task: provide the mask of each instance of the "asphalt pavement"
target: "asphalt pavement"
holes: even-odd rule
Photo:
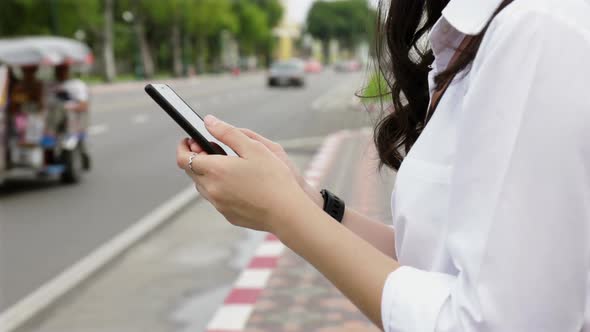
[[[20,180],[0,188],[0,312],[12,305],[162,204],[166,200],[185,189],[188,185],[183,173],[176,169],[174,158],[175,146],[184,134],[144,93],[142,89],[132,85],[118,89],[108,89],[94,93],[92,101],[91,151],[94,159],[94,169],[78,185],[64,186],[54,181],[43,182]],[[343,128],[357,128],[367,125],[367,116],[361,112],[342,107],[327,107],[337,101],[346,106],[363,81],[363,74],[340,74],[327,72],[309,77],[306,88],[267,89],[264,74],[250,74],[239,77],[209,77],[178,81],[171,84],[183,98],[203,114],[211,113],[237,126],[250,128],[272,139],[284,141],[325,135]]]

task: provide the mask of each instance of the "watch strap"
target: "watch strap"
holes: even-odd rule
[[[328,214],[339,222],[342,223],[345,211],[345,202],[337,196],[324,188],[321,192],[324,202],[323,210]]]

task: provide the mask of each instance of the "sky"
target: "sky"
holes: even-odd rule
[[[305,20],[308,11],[314,0],[287,0],[288,12],[288,16],[291,21],[299,23],[303,23]]]
[[[288,16],[291,21],[299,23],[304,23],[308,11],[314,1],[315,0],[286,0],[288,8]],[[379,0],[371,0],[370,3],[376,4]]]

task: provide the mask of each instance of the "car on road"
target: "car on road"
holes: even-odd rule
[[[289,59],[291,60],[279,61],[272,65],[269,71],[268,80],[268,87],[285,86],[290,86],[303,87],[305,84],[305,64],[302,60],[296,59]]]

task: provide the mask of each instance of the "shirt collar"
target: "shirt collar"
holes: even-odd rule
[[[443,15],[450,24],[456,29],[462,33],[468,35],[476,35],[482,31],[502,2],[502,0],[451,0],[443,11]]]
[[[430,31],[429,39],[435,56],[434,69],[441,69],[446,67],[452,56],[455,50],[466,35],[474,35],[480,33],[487,24],[503,0],[451,0],[443,11],[443,15]]]

